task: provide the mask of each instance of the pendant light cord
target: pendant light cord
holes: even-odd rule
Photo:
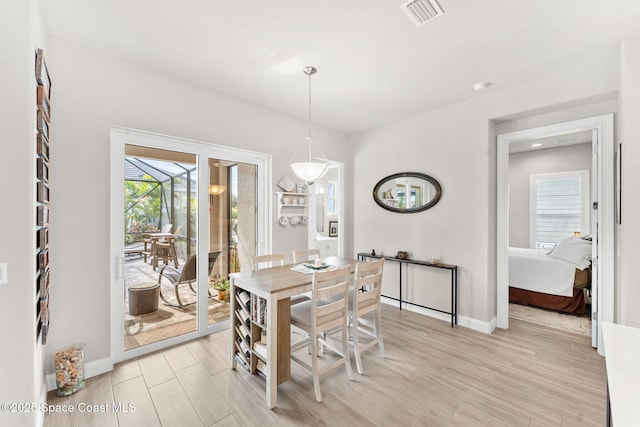
[[[311,78],[312,72],[309,72],[308,75],[308,138],[311,138]]]

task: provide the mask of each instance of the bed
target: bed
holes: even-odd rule
[[[584,238],[571,237],[563,240],[555,247],[551,251],[547,250],[509,247],[509,298],[510,302],[574,314],[587,314],[587,290],[590,289],[591,241]]]

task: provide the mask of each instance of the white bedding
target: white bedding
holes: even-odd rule
[[[573,287],[574,283],[576,266],[568,262],[551,257],[543,250],[509,247],[509,285],[516,288],[549,294],[572,297],[573,295]]]

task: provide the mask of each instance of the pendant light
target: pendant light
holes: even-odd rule
[[[299,149],[290,160],[290,165],[293,171],[297,176],[305,181],[309,185],[311,185],[323,176],[327,171],[329,167],[329,162],[322,152],[318,148],[315,144],[311,135],[311,76],[317,72],[316,68],[309,66],[304,68],[304,72],[308,77],[309,85],[308,122],[308,135],[306,139],[306,144]],[[313,148],[320,156],[311,155]],[[306,147],[306,157],[303,156],[303,152]]]

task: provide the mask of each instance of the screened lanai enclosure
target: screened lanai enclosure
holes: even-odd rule
[[[147,234],[165,230],[169,233],[177,233],[175,245],[178,257],[184,259],[194,252],[197,239],[196,233],[197,203],[197,167],[193,164],[167,161],[149,158],[133,157],[125,157],[125,246],[130,251],[140,249]]]
[[[204,325],[199,321],[206,317],[206,324],[211,325],[228,319],[229,312],[228,293],[219,291],[228,281],[229,273],[251,268],[251,259],[255,255],[256,229],[256,166],[217,158],[207,158],[209,198],[198,206],[198,155],[126,144],[124,160],[124,301],[124,350],[129,350],[198,330]],[[198,272],[201,261],[208,266],[208,277],[199,277]],[[208,219],[206,228],[198,230],[198,218],[204,216]],[[208,250],[202,254],[202,243],[199,239],[207,239]],[[198,294],[207,292],[206,307]]]

